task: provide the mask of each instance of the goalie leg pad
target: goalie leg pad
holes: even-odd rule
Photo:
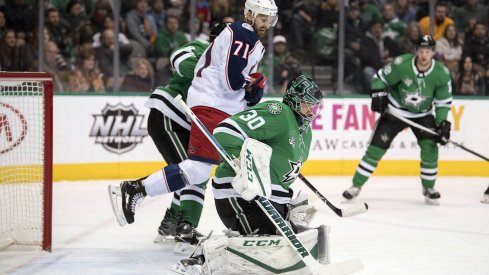
[[[252,274],[293,274],[308,273],[309,269],[303,265],[299,264],[302,260],[282,236],[274,235],[272,236],[242,236],[238,237],[216,236],[212,237],[203,243],[203,248],[205,259],[204,270],[212,274],[241,274],[245,273]],[[328,227],[323,226],[312,229],[296,234],[306,248],[315,258],[319,258],[320,263],[329,263]]]
[[[272,153],[272,148],[266,144],[251,138],[247,138],[242,146],[240,154],[240,171],[232,181],[232,185],[235,190],[240,193],[243,198],[249,201],[254,199],[257,196],[270,198],[271,193],[270,170],[270,161]]]

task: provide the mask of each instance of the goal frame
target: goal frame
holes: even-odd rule
[[[2,71],[0,74],[0,81],[35,81],[44,82],[44,91],[43,95],[44,105],[44,143],[43,160],[44,164],[43,175],[43,212],[43,227],[41,249],[50,252],[52,248],[52,204],[53,164],[53,79],[51,75],[45,72],[6,72]]]

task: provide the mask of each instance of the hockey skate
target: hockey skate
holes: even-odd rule
[[[162,243],[168,240],[174,239],[176,235],[176,227],[177,225],[172,216],[173,216],[172,212],[168,209],[167,209],[164,217],[158,229],[158,233],[156,237],[154,238],[153,242],[156,243]]]
[[[204,265],[205,259],[203,255],[199,255],[195,256],[191,256],[190,258],[184,259],[181,260],[174,265],[171,269],[172,271],[177,273],[180,274],[195,275],[199,275],[204,274]]]
[[[433,188],[427,188],[423,187],[423,195],[425,198],[425,203],[428,205],[439,205],[439,203],[438,199],[441,197],[439,192],[437,191]]]
[[[348,200],[351,200],[357,197],[359,194],[361,190],[361,187],[357,187],[353,185],[342,193],[343,197]]]
[[[114,213],[120,226],[133,223],[134,221],[135,210],[138,205],[142,202],[147,194],[143,185],[139,179],[135,181],[125,181],[118,185],[109,185],[108,189],[109,195]],[[119,197],[121,201],[120,205],[118,201]]]
[[[489,187],[488,187],[484,194],[484,196],[481,201],[481,203],[488,203],[489,205]]]
[[[194,251],[201,240],[205,238],[204,235],[197,231],[195,227],[190,223],[186,221],[180,220],[176,228],[176,233],[175,238],[176,244],[174,250],[175,253],[184,254]]]

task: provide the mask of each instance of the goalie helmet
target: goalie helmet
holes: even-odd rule
[[[305,132],[309,126],[310,122],[319,114],[322,97],[322,94],[318,86],[310,77],[304,75],[300,75],[289,82],[288,86],[283,98],[283,102],[293,110],[299,123],[300,129],[301,132]]]
[[[228,25],[228,23],[223,23],[225,22],[218,21],[212,25],[210,29],[209,42],[213,42],[216,38]]]
[[[251,12],[252,16],[253,22],[258,14],[266,15],[271,17],[270,26],[274,27],[278,20],[278,8],[276,5],[274,0],[246,0],[245,4],[245,8],[244,11],[245,17],[248,12]]]

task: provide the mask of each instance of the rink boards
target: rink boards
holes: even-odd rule
[[[148,96],[126,95],[56,95],[54,101],[54,180],[68,180],[130,178],[140,177],[162,168],[164,163],[147,132],[146,126],[149,110],[143,106]],[[313,139],[309,161],[303,166],[303,173],[307,175],[352,175],[360,159],[364,154],[378,114],[370,112],[370,100],[365,97],[328,97],[323,99],[322,111],[312,124],[313,132]],[[452,124],[452,140],[457,141],[485,156],[489,156],[489,131],[487,131],[489,112],[489,100],[481,98],[475,99],[455,99],[449,117]],[[408,129],[397,136],[375,173],[377,175],[419,175],[419,152],[414,135]],[[489,176],[489,164],[462,150],[451,145],[440,147],[439,175]],[[29,144],[20,143],[13,149],[3,154],[0,158],[8,159],[7,154],[22,154]],[[4,134],[0,130],[0,147],[4,145]],[[29,121],[29,113],[23,115]],[[281,98],[265,98],[268,100]],[[25,112],[19,107],[19,112]]]

